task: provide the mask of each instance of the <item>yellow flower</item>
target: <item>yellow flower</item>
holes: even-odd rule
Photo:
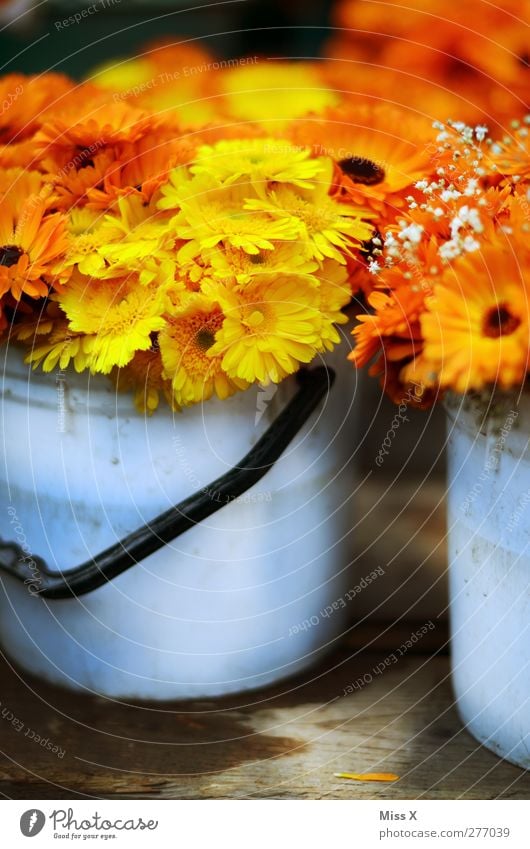
[[[34,369],[41,364],[44,372],[50,372],[59,367],[62,371],[72,363],[76,372],[81,372],[88,368],[94,341],[94,337],[75,334],[70,329],[67,321],[63,319],[62,321],[55,322],[52,331],[46,334],[45,338],[41,343],[35,343],[35,338],[30,353],[26,356],[25,361],[32,364]]]
[[[151,415],[158,408],[161,394],[173,409],[177,409],[173,401],[171,382],[164,378],[162,373],[163,369],[160,352],[157,345],[148,351],[137,351],[131,362],[121,369],[115,369],[111,375],[115,382],[118,391],[133,391],[134,402],[138,411],[144,414]]]
[[[158,212],[155,203],[145,204],[139,194],[118,198],[118,214],[106,216],[102,234],[108,238],[108,243],[100,247],[99,252],[109,266],[125,271],[139,268],[148,257],[155,257],[160,260],[167,259],[176,239],[168,227],[167,217]]]
[[[167,219],[163,220],[162,216],[153,205],[144,203],[139,194],[119,197],[115,215],[101,215],[86,209],[71,213],[70,226],[73,230],[70,236],[70,249],[65,260],[65,266],[76,265],[83,274],[100,278],[107,278],[119,276],[142,269],[147,261],[160,262],[167,260],[175,240],[168,227]]]
[[[223,369],[221,363],[222,357],[211,353],[217,332],[223,324],[224,316],[220,306],[199,293],[189,293],[181,310],[177,310],[169,317],[165,326],[158,338],[163,367],[162,376],[171,381],[175,402],[179,405],[184,406],[207,400],[215,393],[221,399],[226,398],[237,390],[247,388],[243,380],[231,380]]]
[[[245,208],[254,212],[267,212],[280,221],[287,222],[298,231],[298,236],[303,246],[307,247],[311,256],[319,260],[326,258],[334,259],[343,264],[347,263],[345,255],[350,255],[353,248],[370,239],[373,234],[373,226],[362,219],[371,217],[371,213],[356,206],[339,202],[329,194],[333,167],[332,160],[325,160],[327,164],[327,175],[310,190],[295,190],[289,186],[281,185],[269,194],[270,199],[248,199],[245,204]]]
[[[68,249],[62,265],[66,268],[76,265],[80,272],[89,276],[104,276],[106,267],[105,262],[99,251],[106,241],[105,232],[102,227],[103,219],[101,215],[85,208],[70,210],[68,217]]]
[[[226,92],[223,102],[225,110],[236,118],[245,120],[268,121],[278,119],[285,121],[311,113],[320,113],[327,107],[337,105],[340,99],[323,81],[316,66],[308,63],[293,63],[265,61],[254,64],[246,64],[225,72],[220,80],[221,89]]]
[[[319,308],[319,295],[318,284],[307,277],[291,275],[261,275],[250,280],[240,291],[221,284],[213,284],[210,291],[218,300],[226,317],[209,352],[211,356],[222,357],[222,366],[230,376],[248,381],[277,382],[297,370],[300,364],[309,362],[315,355],[320,345],[321,318]]]
[[[311,149],[297,146],[286,140],[270,138],[251,138],[247,139],[222,140],[213,145],[203,145],[199,147],[190,170],[193,174],[203,174],[211,177],[226,186],[238,181],[251,182],[258,193],[263,193],[270,181],[292,184],[300,188],[312,188],[311,181],[326,169],[322,159],[311,158]]]
[[[348,318],[342,310],[349,304],[352,298],[352,292],[348,272],[345,267],[332,260],[326,260],[317,275],[320,282],[319,288],[320,298],[320,310],[322,317],[322,324],[320,332],[321,342],[320,350],[326,350],[330,351],[341,341],[341,337],[335,325],[348,323]]]
[[[158,206],[162,209],[180,209],[170,223],[175,235],[187,243],[178,252],[178,260],[184,263],[213,248],[222,242],[235,248],[240,248],[250,254],[258,254],[260,250],[273,250],[273,240],[296,239],[299,228],[298,222],[285,218],[281,220],[265,211],[250,211],[244,206],[249,190],[239,186],[222,187],[208,175],[198,175],[190,179],[185,170],[176,169],[171,173],[169,183],[161,188],[163,197]]]
[[[90,280],[77,273],[57,298],[69,321],[69,330],[87,335],[92,339],[88,365],[93,372],[109,373],[114,366],[124,366],[132,359],[136,351],[150,349],[152,342],[151,335],[164,327],[165,294],[163,288],[156,285],[143,286],[136,275],[106,280]]]
[[[207,256],[211,269],[212,276],[221,280],[233,277],[238,285],[243,285],[256,275],[276,273],[301,275],[314,273],[319,267],[316,260],[308,256],[308,252],[298,243],[293,241],[273,243],[273,250],[262,250],[255,254],[249,254],[242,250],[228,247],[218,247],[209,252]]]
[[[116,61],[99,67],[89,76],[97,85],[115,91],[121,91],[121,97],[157,114],[174,115],[181,127],[202,127],[219,118],[219,103],[211,84],[221,76],[214,57],[195,41],[181,44],[156,42],[145,46],[142,57]]]

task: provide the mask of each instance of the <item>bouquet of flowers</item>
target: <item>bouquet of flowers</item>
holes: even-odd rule
[[[352,294],[363,286],[381,228],[405,207],[409,187],[429,170],[437,147],[430,144],[430,122],[386,106],[355,106],[322,86],[315,99],[316,64],[294,65],[295,83],[313,94],[285,100],[284,117],[258,122],[246,87],[259,84],[274,90],[274,99],[260,99],[260,110],[282,116],[279,62],[264,69],[249,61],[215,75],[212,61],[198,49],[162,47],[147,56],[97,71],[92,81],[78,84],[58,74],[3,77],[0,98],[10,102],[2,119],[0,157],[1,224],[0,243],[1,328],[5,338],[26,347],[26,361],[49,372],[57,367],[110,375],[120,388],[133,390],[138,409],[152,413],[163,395],[174,409],[205,400],[214,394],[222,398],[255,382],[277,382],[336,345]],[[189,98],[204,96],[209,85],[217,106],[202,114],[183,103],[182,80]]]
[[[178,109],[161,112],[131,104],[106,88],[88,83],[78,85],[49,73],[39,78],[7,77],[1,82],[5,92],[20,90],[3,129],[0,156],[0,281],[2,333],[11,340],[27,346],[26,361],[47,371],[72,365],[77,370],[111,375],[120,387],[133,389],[138,407],[152,412],[162,393],[175,408],[203,401],[214,393],[223,398],[256,382],[277,382],[340,341],[335,325],[347,321],[343,309],[351,300],[350,266],[360,261],[362,246],[374,236],[373,211],[341,186],[335,161],[281,135],[268,136],[258,125],[239,126],[237,133],[214,125],[193,132],[181,129]]]
[[[387,392],[400,404],[405,398],[420,406],[429,406],[443,391],[451,389],[460,394],[496,387],[506,390],[523,386],[526,379],[530,355],[528,270],[529,263],[530,199],[528,130],[530,119],[512,121],[511,132],[495,143],[488,137],[485,126],[468,127],[462,124],[435,127],[438,150],[437,168],[417,181],[407,200],[408,208],[381,232],[380,245],[369,260],[374,283],[367,297],[369,310],[361,316],[354,331],[356,346],[350,357],[358,367],[374,359],[370,372],[380,375]]]

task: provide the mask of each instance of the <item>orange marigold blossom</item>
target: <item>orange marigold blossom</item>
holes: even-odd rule
[[[426,118],[405,110],[384,104],[368,105],[357,104],[329,110],[322,115],[296,121],[290,130],[290,136],[295,144],[310,145],[316,154],[327,154],[335,160],[338,166],[338,184],[359,206],[368,205],[379,213],[379,220],[392,219],[398,210],[405,205],[405,189],[410,194],[413,184],[433,168],[432,161],[437,152],[437,146],[433,139],[431,122]]]
[[[58,261],[66,253],[67,245],[65,228],[66,220],[61,214],[47,214],[49,192],[43,184],[40,173],[18,169],[0,171],[0,190],[2,197],[0,220],[0,297],[10,292],[17,301],[24,294],[34,298],[46,297],[52,287],[60,285],[69,275],[66,269],[58,273]]]
[[[410,0],[405,4],[395,0],[364,2],[357,0],[338,0],[334,15],[338,28],[325,49],[325,55],[341,60],[331,70],[339,89],[341,76],[345,87],[355,65],[363,60],[367,64],[355,76],[356,91],[369,89],[374,96],[382,98],[400,98],[403,104],[442,119],[452,115],[467,121],[485,120],[507,123],[510,118],[529,109],[527,28],[530,21],[530,3],[526,0],[505,0],[501,3],[468,0],[464,3],[448,3],[443,0]]]
[[[434,378],[429,382],[464,393],[470,389],[479,390],[488,385],[496,385],[505,390],[522,384],[525,379],[530,357],[530,263],[528,249],[518,254],[512,253],[505,243],[494,242],[483,246],[481,250],[460,259],[445,274],[426,303],[427,308],[421,318],[422,335],[424,339],[423,358]]]

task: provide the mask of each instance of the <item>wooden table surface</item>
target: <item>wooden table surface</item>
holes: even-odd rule
[[[451,696],[445,626],[441,621],[398,661],[379,674],[373,671],[423,623],[406,622],[388,629],[381,622],[352,628],[345,642],[316,669],[275,687],[243,696],[197,702],[129,705],[73,694],[44,684],[12,668],[6,660],[0,662],[0,751],[0,791],[5,798],[162,798],[401,799],[414,798],[449,799],[529,798],[530,774],[501,760],[477,744],[460,725]],[[401,778],[392,784],[351,782],[333,777],[339,771],[396,773]],[[350,686],[365,675],[374,679],[364,686]],[[36,734],[51,746],[39,745]],[[54,755],[51,745],[61,748]]]

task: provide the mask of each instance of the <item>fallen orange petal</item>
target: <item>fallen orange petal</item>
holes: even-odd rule
[[[348,773],[345,772],[341,773],[335,773],[334,776],[338,778],[362,781],[369,781],[388,782],[398,780],[399,776],[392,773],[366,773],[362,774],[354,773]]]

